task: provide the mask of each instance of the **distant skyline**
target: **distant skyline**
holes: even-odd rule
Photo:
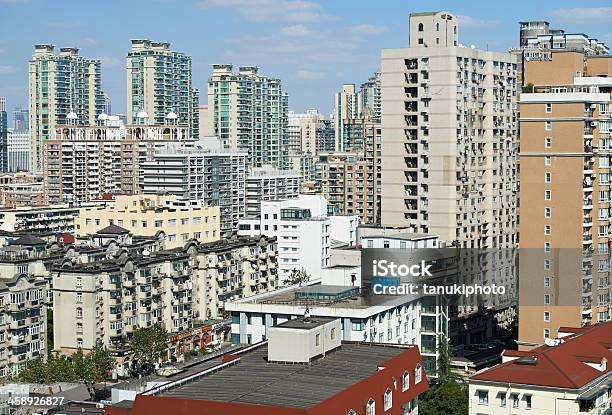
[[[102,60],[102,89],[110,95],[114,112],[125,114],[126,102],[125,57],[131,46],[130,39],[143,38],[171,43],[171,49],[192,55],[194,86],[200,90],[200,104],[206,104],[207,84],[213,62],[259,66],[261,74],[280,78],[289,96],[289,109],[300,113],[314,107],[326,115],[333,109],[333,94],[341,89],[343,83],[363,83],[379,68],[380,49],[406,47],[408,40],[408,15],[412,12],[446,10],[460,17],[460,43],[500,52],[518,46],[519,30],[518,22],[524,20],[548,20],[553,27],[586,34],[612,45],[612,9],[610,0],[589,2],[589,8],[578,7],[581,3],[574,1],[517,1],[497,7],[481,0],[467,2],[445,1],[410,2],[395,0],[377,2],[340,0],[329,1],[299,0],[145,0],[93,2],[66,0],[0,0],[0,97],[7,97],[7,109],[11,118],[14,107],[28,105],[28,84],[27,63],[33,53],[33,44],[50,43],[59,47],[78,46],[83,56]]]

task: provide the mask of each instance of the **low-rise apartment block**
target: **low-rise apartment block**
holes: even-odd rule
[[[339,335],[341,325],[338,319],[317,317],[294,319],[269,328],[269,341],[223,355],[220,364],[214,364],[188,379],[167,382],[139,395],[131,406],[108,407],[108,415],[137,415],[150,413],[152,407],[159,411],[183,415],[195,413],[215,413],[232,414],[256,413],[281,415],[360,414],[388,413],[393,414],[418,415],[419,395],[429,388],[418,348],[404,345],[384,345],[342,341]]]
[[[165,234],[165,248],[170,249],[184,246],[191,239],[204,243],[216,241],[220,238],[220,211],[218,206],[207,206],[196,200],[180,200],[174,195],[116,195],[110,200],[101,202],[92,206],[81,207],[80,213],[76,218],[76,237],[95,233],[104,227],[111,225],[116,225],[126,229],[135,235],[154,236],[162,229]]]
[[[113,225],[98,232],[98,246],[115,246],[113,250],[103,249],[97,258],[87,253],[64,259],[53,268],[54,340],[55,351],[68,354],[79,348],[87,350],[100,343],[116,355],[120,374],[131,368],[129,341],[135,330],[160,323],[172,336],[200,326],[204,320],[222,317],[224,300],[239,298],[274,289],[276,283],[275,240],[266,238],[237,238],[205,244],[192,242],[181,248],[166,250],[147,249],[147,245],[141,245],[141,249],[129,250],[130,245],[138,243],[127,230]],[[180,354],[185,351],[177,347],[168,353]],[[60,323],[72,320],[70,325]]]
[[[261,217],[247,218],[240,220],[238,234],[251,236],[262,235],[276,238],[278,245],[278,260],[279,280],[282,284],[292,272],[303,270],[311,276],[319,276],[322,269],[330,266],[330,250],[333,235],[337,237],[338,241],[352,246],[356,245],[359,218],[351,215],[343,216],[346,220],[335,219],[327,216],[327,203],[323,195],[301,195],[296,199],[265,201],[261,203]]]
[[[544,415],[605,415],[610,413],[612,402],[610,387],[612,369],[609,362],[612,358],[611,343],[612,323],[609,322],[583,328],[573,328],[563,327],[558,330],[559,338],[549,339],[546,344],[530,351],[505,350],[502,355],[502,363],[478,373],[469,379],[469,415],[485,414],[496,415],[516,414],[521,415],[533,414]]]
[[[46,336],[47,330],[47,311],[46,298],[47,284],[44,279],[25,274],[14,274],[10,277],[3,273],[0,277],[0,377],[15,375],[23,368],[28,361],[39,357],[46,358],[47,344]]]
[[[340,319],[339,338],[345,341],[418,345],[423,358],[425,370],[428,375],[434,375],[438,356],[437,340],[440,335],[448,336],[448,306],[435,297],[426,297],[414,299],[406,297],[398,298],[376,299],[361,292],[359,286],[320,285],[321,280],[313,281],[302,286],[285,287],[269,293],[265,293],[226,303],[225,308],[232,316],[232,343],[237,344],[255,344],[270,337],[270,329],[279,324],[301,318],[307,308],[311,316],[336,318]]]

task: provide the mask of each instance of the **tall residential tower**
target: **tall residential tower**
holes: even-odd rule
[[[44,142],[55,134],[56,125],[95,125],[97,117],[103,111],[104,101],[101,89],[101,65],[99,60],[87,59],[79,55],[79,49],[72,47],[60,48],[59,55],[55,54],[53,45],[45,44],[35,45],[34,55],[29,62],[29,103],[31,154],[30,169],[34,171],[42,171]]]
[[[517,178],[516,99],[516,60],[511,54],[477,50],[458,45],[458,18],[447,12],[410,14],[410,47],[402,49],[383,49],[381,67],[382,137],[382,224],[408,226],[414,231],[436,234],[449,243],[456,241],[461,247],[476,248],[513,247],[517,236]]]
[[[192,57],[183,53],[170,50],[170,43],[164,42],[156,42],[145,39],[136,39],[132,41],[132,49],[127,55],[127,124],[136,124],[138,114],[147,113],[150,125],[163,125],[167,122],[166,115],[172,112],[178,115],[177,124],[188,126],[191,138],[199,139],[199,117],[198,108],[199,94],[198,90],[193,88],[192,79]]]
[[[287,116],[288,94],[283,91],[281,80],[260,75],[257,67],[251,66],[240,67],[237,74],[232,72],[232,64],[215,64],[208,85],[208,120],[212,133],[220,138],[223,147],[248,152],[250,165],[254,167],[269,165],[283,169],[288,169],[288,120]]]

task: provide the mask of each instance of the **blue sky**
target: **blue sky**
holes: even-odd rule
[[[408,34],[408,14],[417,11],[447,10],[460,16],[460,40],[463,44],[503,51],[518,44],[518,21],[544,19],[569,32],[583,32],[612,44],[612,1],[591,0],[584,9],[578,1],[513,0],[495,8],[493,1],[473,0],[468,1],[332,0],[115,0],[94,1],[85,0],[0,0],[0,95],[7,98],[9,110],[18,105],[27,105],[27,62],[33,52],[33,44],[40,43],[80,47],[82,55],[103,60],[102,86],[111,96],[114,113],[125,113],[125,56],[133,37],[171,42],[173,49],[190,54],[193,58],[194,85],[201,90],[201,103],[206,103],[206,83],[213,63],[232,63],[236,65],[258,65],[262,74],[280,78],[290,95],[290,109],[299,111],[314,107],[327,114],[332,109],[333,94],[344,83],[361,83],[378,69],[380,48],[406,47]]]

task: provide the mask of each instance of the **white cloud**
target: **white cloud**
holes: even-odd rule
[[[225,8],[233,10],[242,15],[249,20],[256,21],[279,21],[302,22],[314,22],[328,19],[331,17],[320,12],[320,6],[314,2],[303,0],[202,0],[197,3],[198,7],[205,9]]]
[[[119,59],[114,57],[103,56],[101,57],[97,57],[96,59],[100,60],[103,67],[107,68],[111,68],[119,66],[121,62],[120,61]]]
[[[5,75],[12,74],[16,72],[17,72],[17,67],[9,65],[0,65],[0,75]]]
[[[379,35],[388,32],[389,28],[386,26],[381,26],[370,24],[362,24],[358,25],[349,27],[349,31],[355,34],[366,35]]]
[[[312,71],[306,70],[298,70],[296,73],[296,78],[306,80],[310,80],[321,79],[325,78],[325,73],[321,72]]]
[[[498,25],[498,21],[492,20],[486,20],[480,19],[465,15],[459,15],[457,16],[459,23],[460,28],[464,27],[469,28],[481,28],[492,27]]]
[[[609,24],[612,20],[612,7],[601,7],[599,8],[565,8],[553,10],[551,14],[559,23],[572,24],[591,24],[604,23]]]
[[[312,33],[306,26],[302,25],[291,25],[293,26],[288,26],[281,28],[280,32],[285,35],[288,36],[297,37],[308,36],[312,35]]]
[[[90,37],[86,37],[76,41],[76,44],[80,46],[93,46],[98,44],[96,43],[98,43],[96,39]]]

